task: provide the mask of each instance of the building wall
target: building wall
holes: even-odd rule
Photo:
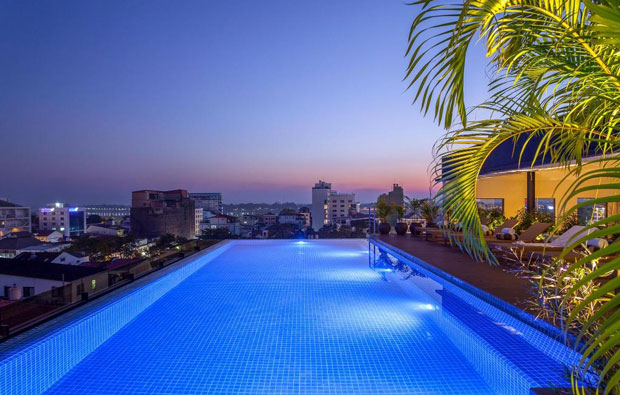
[[[153,238],[161,236],[168,233],[174,235],[190,239],[195,237],[195,222],[196,214],[194,201],[189,199],[187,191],[183,190],[167,191],[156,191],[146,190],[132,192],[131,225],[131,231],[140,237]]]
[[[26,207],[0,207],[0,237],[12,232],[20,232],[22,231],[31,232],[31,223],[30,208]]]
[[[312,188],[312,204],[310,209],[311,211],[312,225],[313,229],[317,231],[325,225],[329,223],[328,212],[328,199],[331,192],[331,184],[320,181]]]
[[[508,217],[515,215],[517,211],[524,208],[527,195],[526,171],[479,177],[476,198],[499,198],[504,199],[504,214]],[[564,169],[543,169],[535,171],[535,194],[537,199],[555,198],[556,217],[563,214],[560,210],[563,196],[569,190],[574,177],[563,181],[566,174]],[[599,191],[598,196],[594,193],[585,193],[568,200],[567,208],[577,204],[577,198],[592,198],[616,195],[620,194],[620,190],[610,190],[606,191]],[[608,215],[617,213],[619,208],[617,204],[608,205]],[[599,180],[591,180],[583,185],[596,185]]]
[[[334,193],[329,196],[328,201],[328,219],[329,223],[340,223],[342,218],[350,218],[350,212],[353,208],[354,211],[356,207],[355,198],[355,194],[336,194]]]
[[[80,289],[89,294],[99,292],[107,288],[109,283],[109,276],[107,271],[102,271],[71,282],[65,282],[53,280],[9,275],[0,274],[0,296],[4,296],[4,287],[7,286],[11,287],[15,284],[20,290],[19,294],[22,295],[23,287],[34,287],[34,295],[49,291],[54,287],[59,287],[65,285],[70,285],[70,298],[69,303],[79,301],[81,298]]]
[[[200,227],[200,223],[203,222],[204,217],[204,213],[202,208],[196,207],[195,210],[195,236],[199,236],[201,232]]]
[[[50,291],[54,287],[58,287],[63,285],[63,283],[59,281],[26,277],[8,275],[0,274],[0,291],[3,297],[4,295],[4,287],[11,287],[15,284],[19,289],[21,294],[24,287],[34,287],[35,295],[43,292]]]
[[[98,215],[104,218],[112,217],[116,218],[120,218],[130,215],[130,206],[122,205],[88,205],[84,207],[87,216],[92,215]]]
[[[192,207],[187,206],[175,208],[163,208],[160,213],[155,213],[151,208],[131,208],[131,227],[132,231],[141,237],[152,238],[158,237],[168,233],[176,236],[180,236],[189,239],[195,237],[195,211]]]
[[[388,193],[387,196],[387,202],[398,206],[404,206],[404,192],[402,187],[401,187],[397,184],[393,184],[393,190]]]
[[[109,286],[109,276],[108,271],[103,271],[86,277],[76,280],[71,283],[71,301],[75,302],[81,299],[81,295],[79,292],[83,287],[83,291],[90,295],[101,291],[105,289]]]
[[[195,201],[196,208],[201,208],[205,211],[210,211],[216,213],[222,213],[222,197],[221,193],[190,193],[189,198]]]

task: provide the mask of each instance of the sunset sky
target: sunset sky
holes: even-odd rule
[[[184,188],[194,192],[223,192],[224,203],[285,201],[310,202],[312,186],[319,178],[332,183],[336,190],[357,192],[359,200],[367,203],[396,183],[403,185],[407,195],[427,195],[432,145],[443,131],[411,105],[412,95],[403,81],[408,30],[417,10],[397,0],[237,1],[35,1],[15,0],[0,3],[0,141],[3,168],[0,178],[0,196],[33,207],[56,200],[77,203],[129,203],[131,190]],[[482,65],[472,64],[479,70],[466,80],[471,96],[483,95]]]

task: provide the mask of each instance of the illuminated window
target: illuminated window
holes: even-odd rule
[[[577,212],[578,221],[579,225],[588,225],[593,222],[596,222],[603,219],[607,216],[607,203],[596,203],[596,204],[580,207]],[[594,198],[578,198],[577,203],[583,203],[593,199]]]
[[[553,217],[555,217],[555,199],[553,198],[538,198],[536,199],[535,200],[535,207],[536,211],[543,213],[547,213],[551,215]],[[527,197],[525,200],[525,207],[527,207]]]
[[[477,201],[478,208],[486,210],[490,210],[497,209],[501,211],[503,214],[504,210],[504,199],[500,198],[479,198],[481,199],[476,199]]]
[[[92,290],[95,290],[96,288],[96,281],[94,278],[92,281],[91,279],[91,284]]]

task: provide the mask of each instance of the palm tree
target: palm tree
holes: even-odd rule
[[[426,200],[427,199],[421,199],[406,197],[405,195],[406,205],[415,215],[419,216],[422,209],[423,205]]]
[[[435,147],[435,174],[443,181],[435,199],[443,209],[461,222],[465,237],[454,242],[478,260],[496,262],[486,245],[476,203],[476,190],[478,175],[489,154],[505,141],[514,141],[516,152],[521,154],[530,145],[536,145],[534,162],[520,164],[528,167],[543,157],[565,168],[573,180],[562,206],[567,217],[583,205],[620,202],[620,196],[600,197],[573,207],[566,207],[569,199],[584,192],[594,193],[606,189],[620,189],[620,159],[616,153],[620,147],[619,123],[620,115],[620,5],[617,0],[467,0],[451,2],[447,0],[420,0],[412,4],[421,8],[412,24],[407,53],[410,59],[406,76],[423,113],[429,113],[448,131]],[[583,323],[580,335],[591,334],[584,341],[582,369],[596,368],[605,393],[620,393],[620,309],[620,294],[610,293],[620,287],[620,277],[616,277],[577,302],[568,320],[573,319],[591,303],[600,303],[600,310]],[[466,107],[464,93],[465,64],[469,47],[478,39],[485,45],[491,79],[488,86],[489,99],[471,108]],[[570,265],[567,273],[576,277],[581,267],[599,264],[599,268],[575,282],[569,296],[604,273],[620,269],[620,245],[612,244]],[[588,236],[584,233],[568,247],[566,252],[590,238],[609,236],[620,232],[620,214],[614,214],[589,225],[584,232],[593,227],[602,228]],[[594,151],[599,159],[586,162],[582,159]],[[468,117],[472,111],[486,118],[472,121]],[[585,183],[596,179],[595,185]]]

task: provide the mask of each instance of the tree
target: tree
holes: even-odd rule
[[[620,188],[619,139],[620,79],[620,7],[617,0],[578,1],[574,0],[545,1],[541,0],[480,0],[476,1],[420,0],[413,4],[422,8],[412,23],[407,54],[411,57],[406,76],[423,113],[431,112],[438,123],[450,131],[436,144],[434,173],[443,183],[435,198],[444,211],[460,221],[464,234],[463,240],[453,240],[476,259],[495,262],[495,258],[486,245],[476,203],[476,188],[478,175],[487,157],[502,143],[512,141],[518,154],[533,144],[536,154],[533,161],[522,166],[532,165],[543,157],[565,168],[574,179],[561,205],[564,212],[561,222],[585,205],[620,202],[620,195],[595,199],[569,208],[566,202],[580,193]],[[579,334],[584,341],[582,368],[596,368],[606,393],[620,393],[620,367],[618,363],[620,352],[619,312],[615,310],[620,301],[620,294],[611,292],[620,287],[620,277],[615,277],[576,301],[567,321],[571,321],[591,304],[600,304],[599,312],[582,323]],[[565,297],[574,297],[582,287],[592,283],[604,273],[620,269],[619,245],[611,244],[570,264],[563,274],[577,278]],[[466,108],[464,90],[465,65],[469,46],[479,39],[485,46],[492,78],[489,84],[489,99],[471,108]],[[592,223],[565,250],[562,256],[589,238],[610,236],[620,231],[620,214],[612,213],[609,217]],[[599,158],[585,163],[582,158],[594,152]],[[580,276],[583,267],[599,267],[584,276]],[[472,111],[479,115],[476,121],[467,117]],[[583,185],[587,180],[595,180],[594,186]],[[601,228],[589,235],[585,233],[595,227]]]
[[[393,209],[391,205],[387,202],[387,198],[383,195],[381,196],[380,196],[376,204],[375,208],[377,216],[382,222],[386,222],[388,217],[389,216],[393,213]]]
[[[207,229],[203,230],[199,238],[205,240],[221,240],[235,238],[239,237],[232,235],[228,229],[224,228],[217,228],[215,229]]]
[[[161,249],[170,246],[176,239],[174,235],[168,233],[159,237],[159,238],[156,243],[156,246]]]
[[[427,199],[421,199],[405,197],[407,207],[416,215],[419,216],[421,215],[421,210],[424,203]]]
[[[101,223],[103,222],[103,218],[101,216],[93,214],[94,215],[88,215],[86,220],[88,224],[94,224]]]

